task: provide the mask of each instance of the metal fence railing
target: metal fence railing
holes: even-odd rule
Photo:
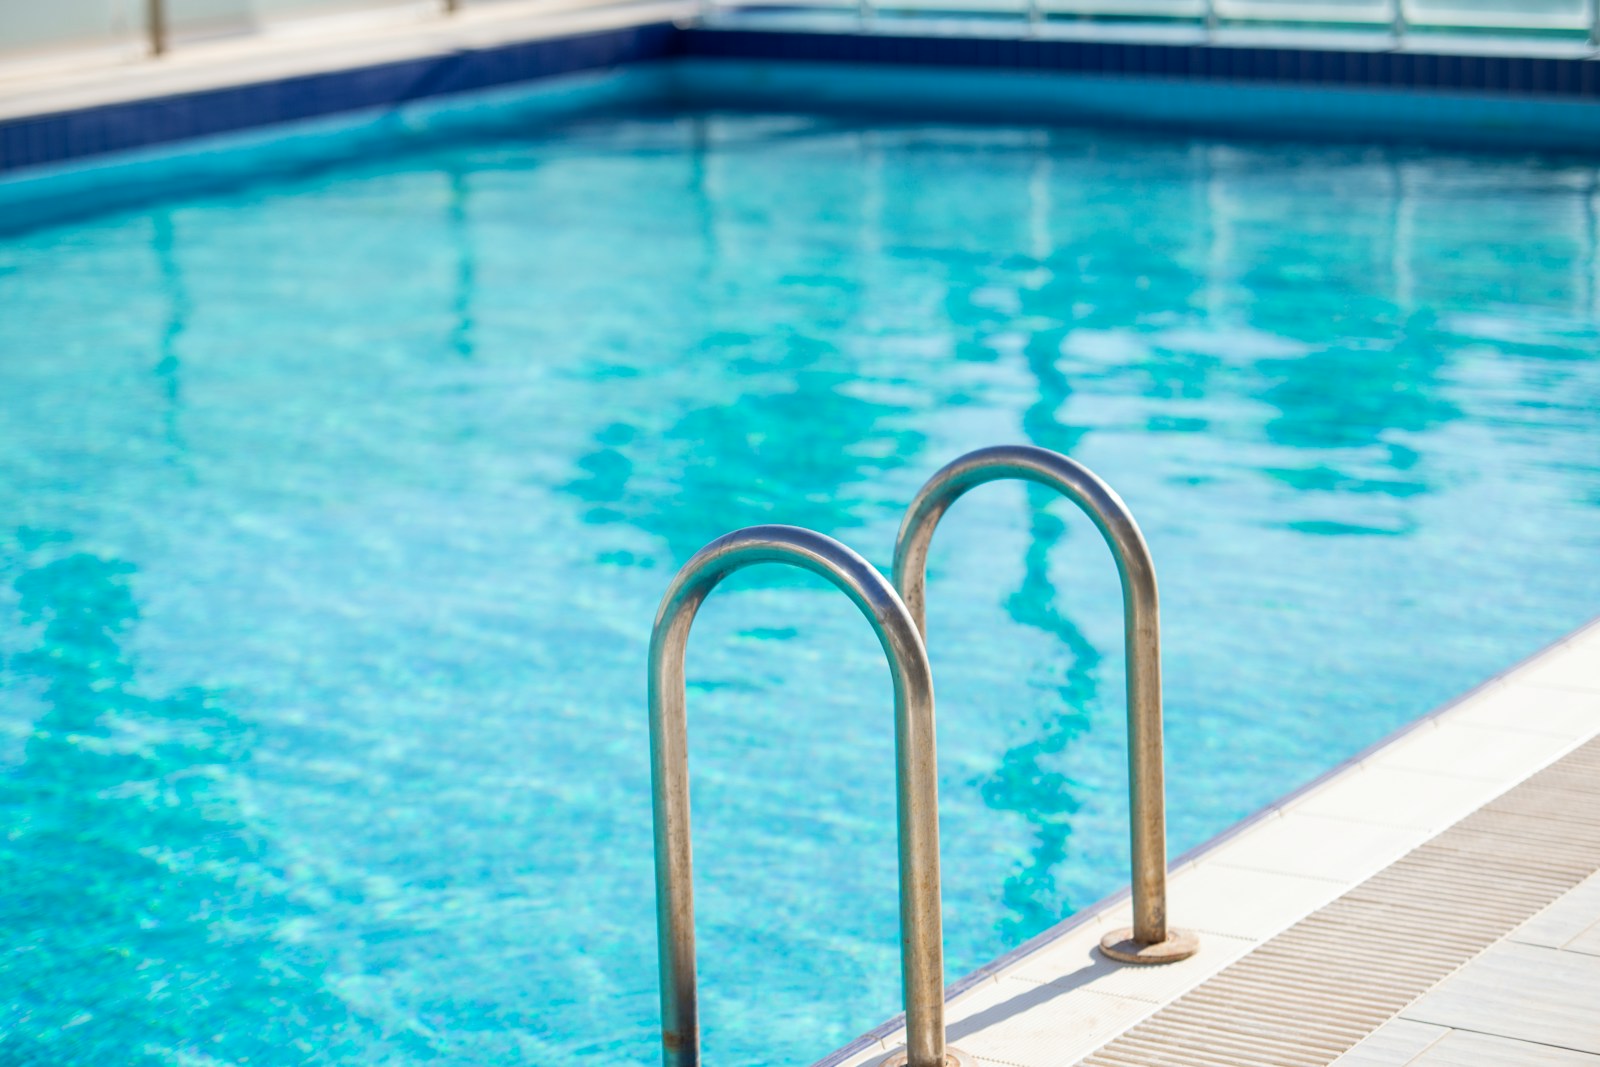
[[[1600,0],[706,0],[713,17],[764,10],[854,12],[865,19],[894,16],[1015,18],[1020,25],[1093,21],[1128,24],[1190,26],[1210,32],[1226,28],[1271,27],[1282,29],[1365,30],[1389,34],[1399,46],[1411,38],[1452,32],[1472,35],[1491,45],[1496,39],[1522,43],[1542,39],[1583,43],[1600,49]]]
[[[88,65],[161,56],[196,43],[287,32],[299,37],[322,33],[358,34],[389,25],[416,24],[462,14],[511,15],[604,6],[620,0],[52,0],[32,3],[0,0],[0,77],[25,73],[36,66]]]
[[[1209,32],[1248,27],[1364,30],[1389,37],[1396,46],[1453,31],[1478,37],[1481,47],[1544,40],[1600,48],[1600,0],[701,0],[707,19],[757,17],[782,9],[787,15],[834,14],[858,18],[864,28],[873,20],[903,17],[980,18],[1002,29],[1012,19],[1019,34],[1035,33],[1044,25],[1097,23],[1190,26]],[[462,12],[557,9],[607,5],[618,0],[257,0],[53,0],[49,3],[0,3],[0,73],[24,71],[29,60],[78,62],[125,61],[163,54],[202,39],[240,36],[291,27],[313,33],[319,25],[343,24],[347,30],[385,20],[447,18]]]

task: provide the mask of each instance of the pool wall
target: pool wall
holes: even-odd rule
[[[666,64],[642,60],[620,68],[606,68],[524,80],[470,92],[403,100],[280,123],[246,125],[231,132],[157,141],[136,149],[87,155],[82,158],[0,174],[0,233],[24,231],[102,212],[130,207],[175,193],[235,188],[267,176],[316,170],[427,141],[516,129],[667,96],[673,91]]]
[[[995,121],[1121,125],[1279,139],[1408,142],[1447,147],[1584,151],[1600,149],[1600,105],[1586,98],[1513,94],[1374,84],[1219,79],[1209,76],[1087,72],[959,65],[937,66],[806,59],[753,60],[741,57],[680,64],[674,71],[674,85],[682,102],[783,109],[803,100],[807,109]],[[695,33],[690,42],[715,41],[715,35]]]
[[[408,59],[81,106],[62,106],[0,119],[0,173],[216,135],[342,114],[399,108],[419,101],[670,59],[700,59],[676,83],[687,99],[769,106],[928,110],[1029,120],[1138,123],[1295,137],[1384,139],[1477,146],[1597,151],[1600,139],[1600,59],[1565,56],[1496,56],[1302,47],[997,38],[914,32],[817,32],[789,29],[719,29],[650,21],[534,40],[449,49]]]
[[[593,72],[660,58],[676,53],[681,35],[670,23],[652,23],[560,37],[471,49],[371,65],[33,115],[0,122],[0,172],[213,135],[346,113],[395,108],[412,102],[582,72]]]

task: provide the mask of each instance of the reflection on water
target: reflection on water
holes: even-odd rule
[[[476,261],[470,226],[470,189],[469,174],[454,169],[449,172],[449,218],[452,241],[456,249],[457,261],[453,307],[453,325],[451,329],[449,347],[464,359],[473,356],[473,294],[476,287]]]
[[[168,445],[174,456],[181,456],[184,448],[179,427],[179,416],[182,406],[181,363],[178,348],[191,311],[189,294],[179,264],[174,223],[171,210],[152,211],[152,248],[158,262],[163,288],[168,300],[168,307],[158,345],[159,359],[153,368],[164,402],[162,423]]]
[[[46,711],[35,723],[19,764],[0,777],[0,807],[8,831],[0,843],[0,936],[8,947],[0,1032],[5,1062],[18,1064],[109,1063],[113,1064],[338,1062],[360,1053],[363,1028],[323,984],[316,956],[297,947],[294,927],[311,913],[289,901],[266,844],[248,826],[236,792],[238,767],[250,757],[251,729],[228,712],[217,695],[193,688],[154,698],[138,692],[136,667],[124,648],[140,616],[129,586],[133,565],[71,548],[68,534],[23,529],[24,568],[14,582],[22,625],[37,631],[38,645],[13,657],[9,669],[36,686]]]
[[[1378,338],[1347,337],[1320,352],[1262,361],[1259,368],[1268,384],[1261,395],[1278,410],[1264,428],[1271,442],[1306,454],[1306,466],[1268,469],[1265,473],[1295,490],[1318,493],[1380,494],[1398,501],[1427,494],[1431,488],[1419,451],[1402,442],[1409,435],[1420,435],[1440,429],[1463,414],[1442,387],[1452,348],[1419,316],[1397,324],[1394,336]],[[1294,528],[1313,534],[1402,534],[1415,526],[1403,507],[1392,522],[1374,524],[1295,519]],[[1333,379],[1341,384],[1337,392],[1328,388]]]
[[[1056,699],[1044,703],[1030,729],[1036,731],[1004,750],[997,767],[978,786],[986,806],[1021,817],[1034,836],[1026,857],[1005,879],[999,897],[1006,911],[995,926],[1006,943],[1017,944],[1060,919],[1068,894],[1055,877],[1069,855],[1074,815],[1081,808],[1080,784],[1060,768],[1071,765],[1065,754],[1089,725],[1089,710],[1098,700],[1101,653],[1073,621],[1049,572],[1053,550],[1066,538],[1068,526],[1052,508],[1077,512],[1050,490],[1030,485],[1022,584],[1005,599],[1005,611],[1016,623],[1040,630],[1058,643],[1030,683],[1053,692]],[[1061,416],[1074,390],[1056,363],[1062,329],[1043,329],[1032,334],[1021,347],[1037,395],[1020,416],[1024,435],[1029,442],[1071,455],[1088,429],[1068,424]],[[1049,163],[1036,163],[1034,178],[1029,184],[1031,261],[1022,272],[1015,294],[1016,303],[1025,315],[1048,314],[1052,301],[1041,292],[1053,279],[1048,267],[1057,253],[1051,246],[1048,183]],[[954,318],[978,327],[977,352],[991,351],[994,327],[1004,327],[970,290],[952,289],[948,305]],[[994,300],[992,288],[981,299]]]
[[[0,905],[11,952],[0,969],[20,1062],[278,1062],[483,1064],[651,1062],[655,1021],[648,772],[639,687],[648,624],[672,569],[714,535],[756,521],[812,525],[885,564],[904,505],[933,468],[970,447],[1018,439],[1071,454],[1109,478],[1140,519],[1162,579],[1171,845],[1182,850],[1591,615],[1600,599],[1600,289],[1596,167],[1586,161],[1429,155],[1365,147],[1248,145],[1067,130],[650,111],[578,120],[556,132],[510,121],[485,136],[0,241],[0,508],[32,532],[0,594],[4,735],[15,738],[0,875],[31,890]],[[788,586],[718,599],[725,631],[695,649],[697,847],[710,1060],[802,1064],[894,1012],[899,995],[881,658],[830,591]],[[1127,881],[1122,625],[1115,574],[1090,522],[1046,491],[991,488],[962,503],[941,530],[929,582],[938,671],[948,963],[959,974]]]
[[[608,424],[595,436],[595,448],[577,462],[584,475],[567,487],[590,506],[585,514],[592,523],[622,523],[661,535],[673,560],[684,560],[709,540],[738,526],[772,521],[805,526],[843,536],[860,523],[856,492],[882,472],[902,465],[920,449],[921,435],[884,424],[896,408],[847,394],[850,379],[840,371],[825,369],[833,357],[797,338],[773,364],[751,369],[774,390],[740,396],[730,403],[693,408],[659,434],[644,438],[625,424]],[[647,453],[646,477],[635,477],[641,451]],[[712,343],[701,349],[715,351],[722,346]]]
[[[997,928],[1008,941],[1021,942],[1064,916],[1064,901],[1070,899],[1056,883],[1055,873],[1068,858],[1072,815],[1079,809],[1078,788],[1071,776],[1046,765],[1061,766],[1063,754],[1088,725],[1088,713],[1098,700],[1100,652],[1074,623],[1048,573],[1053,550],[1066,537],[1066,523],[1044,507],[1054,502],[1052,491],[1030,486],[1029,538],[1025,558],[1023,584],[1006,601],[1007,612],[1019,623],[1040,629],[1060,641],[1061,676],[1055,683],[1061,706],[1041,724],[1039,735],[1007,750],[994,777],[983,784],[983,800],[993,808],[1018,812],[1036,827],[1038,838],[1027,865],[1005,882],[1003,899],[1010,912]],[[1038,398],[1022,415],[1023,432],[1031,443],[1071,456],[1086,431],[1058,420],[1072,393],[1071,384],[1055,365],[1056,350],[1048,334],[1031,339],[1024,349],[1028,368],[1037,381]]]
[[[924,435],[903,425],[912,410],[904,403],[887,402],[861,390],[855,359],[838,347],[838,338],[863,317],[868,301],[864,285],[835,273],[788,271],[776,261],[743,263],[718,226],[719,211],[707,162],[709,145],[706,119],[690,121],[688,193],[696,209],[691,234],[700,290],[727,298],[708,300],[699,332],[684,339],[682,353],[705,369],[687,374],[665,393],[658,382],[613,381],[619,393],[632,384],[650,389],[651,422],[641,427],[619,422],[604,424],[577,465],[582,474],[564,487],[587,504],[586,521],[645,529],[664,539],[669,559],[680,564],[709,540],[740,526],[769,522],[806,526],[845,538],[862,522],[863,501],[879,499],[875,489],[886,473],[906,465],[922,448]],[[750,307],[735,292],[753,284],[779,291],[795,319],[767,320],[765,301]],[[732,371],[732,390],[720,381],[724,370]]]
[[[983,800],[994,809],[1019,813],[1035,828],[1037,839],[1024,868],[1007,878],[1001,896],[1009,912],[996,927],[1003,938],[1012,943],[1023,941],[1063,917],[1064,890],[1056,884],[1056,873],[1068,858],[1072,815],[1079,810],[1078,787],[1070,775],[1050,768],[1088,726],[1088,710],[1097,701],[1099,686],[1096,672],[1102,656],[1059,606],[1059,596],[1048,574],[1050,552],[1065,534],[1065,525],[1055,516],[1036,506],[1031,516],[1024,584],[1005,601],[1008,612],[1020,623],[1037,628],[1060,640],[1063,665],[1055,688],[1061,707],[1044,719],[1037,735],[1006,750],[994,775],[981,785]]]

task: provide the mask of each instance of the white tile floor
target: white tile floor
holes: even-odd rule
[[[1520,944],[1509,939],[1493,946],[1400,1014],[1405,1019],[1600,1056],[1600,956],[1585,953]]]
[[[1548,729],[1549,720],[1541,715],[1529,714],[1530,728],[1480,726],[1451,717],[1430,728],[1419,729],[1368,760],[1372,766],[1403,769],[1482,779],[1495,784],[1526,777],[1525,768],[1543,766],[1571,747],[1571,733],[1561,734]],[[1531,707],[1541,707],[1535,700]]]
[[[1460,812],[1480,805],[1494,789],[1479,779],[1450,774],[1365,763],[1305,799],[1295,809],[1302,814],[1328,816],[1422,830],[1441,830],[1457,819]]]
[[[1565,646],[1556,650],[1533,665],[1519,679],[1536,685],[1566,687],[1588,692],[1600,692],[1600,673],[1596,661],[1600,656],[1600,643],[1592,632],[1584,639],[1569,639]]]
[[[1336,1061],[1338,1067],[1517,1067],[1600,1067],[1600,1057],[1574,1051],[1516,1041],[1496,1036],[1401,1021],[1384,1026],[1357,1050]]]
[[[262,34],[194,43],[155,60],[43,72],[21,67],[10,73],[0,68],[0,120],[286,78],[304,74],[348,69],[625,26],[674,21],[692,16],[699,8],[694,0],[508,0],[502,3],[475,5],[453,16],[432,15],[382,23],[357,22],[346,28]]]
[[[1129,922],[1126,902],[1059,930],[1057,937],[951,1000],[948,1013],[951,1043],[992,1067],[1068,1067],[1272,937],[1600,732],[1600,624],[1598,620],[1274,810],[1172,873],[1169,883],[1169,912],[1175,925],[1199,931],[1203,950],[1188,961],[1157,968],[1113,966],[1094,950],[1104,932]],[[1496,1059],[1517,1034],[1465,1035],[1453,1023],[1474,1012],[1470,982],[1453,999],[1441,998],[1421,1017],[1387,1025],[1339,1067],[1510,1065],[1600,1067],[1600,1044],[1542,1051],[1530,1059]],[[1506,940],[1495,975],[1529,969],[1529,953],[1572,956],[1551,974],[1594,967],[1596,984],[1578,986],[1600,1001],[1600,879],[1590,879],[1562,912],[1560,903]],[[852,1055],[828,1057],[817,1067],[852,1067],[877,1063],[901,1043],[898,1034]],[[1531,1025],[1558,1025],[1535,1013]]]
[[[1577,886],[1401,1012],[1398,1016],[1336,1062],[1335,1067],[1600,1067],[1600,873]]]
[[[1350,883],[1351,871],[1374,873],[1414,848],[1420,833],[1416,828],[1349,819],[1340,810],[1324,815],[1305,814],[1294,806],[1275,819],[1264,821],[1247,833],[1223,845],[1205,859],[1208,864],[1325,880],[1343,886]]]
[[[1510,936],[1509,940],[1528,945],[1581,952],[1600,957],[1600,874],[1596,874],[1569,892],[1553,905],[1530,920]],[[1600,1003],[1595,1012],[1600,1016]]]

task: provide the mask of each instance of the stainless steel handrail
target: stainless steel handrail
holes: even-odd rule
[[[906,1062],[912,1067],[942,1067],[961,1058],[945,1045],[934,699],[930,669],[918,628],[894,589],[865,559],[831,537],[796,527],[773,525],[741,529],[710,542],[682,567],[665,593],[656,618],[649,651],[649,702],[663,1054],[665,1067],[698,1067],[700,1060],[695,948],[684,660],[691,626],[700,605],[722,579],[748,565],[769,562],[793,564],[821,575],[849,596],[871,623],[890,664],[894,692],[902,971],[907,1027]]]
[[[1145,540],[1128,507],[1108,485],[1078,462],[1047,449],[1017,445],[984,448],[962,456],[932,476],[910,505],[898,534],[894,558],[894,582],[920,633],[926,636],[925,608],[926,556],[938,522],[953,502],[974,487],[995,480],[1020,479],[1051,487],[1076,503],[1095,522],[1112,553],[1122,580],[1127,671],[1127,723],[1129,746],[1133,927],[1108,934],[1101,944],[1106,955],[1126,962],[1161,963],[1187,958],[1199,948],[1194,934],[1169,928],[1166,913],[1166,864],[1159,615],[1156,575]]]

